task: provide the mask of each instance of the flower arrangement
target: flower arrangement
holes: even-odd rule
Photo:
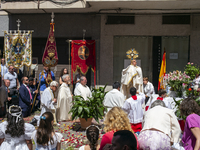
[[[167,83],[171,88],[171,90],[176,91],[179,97],[182,96],[182,89],[183,83],[185,87],[187,83],[188,84],[190,79],[190,75],[189,77],[185,72],[183,74],[182,72],[177,70],[177,71],[170,72],[170,73],[165,75],[164,78],[165,82],[167,82]]]
[[[185,68],[185,71],[186,75],[190,76],[190,80],[196,79],[195,78],[198,73],[199,75],[200,70],[198,66],[193,64],[193,63],[188,62],[188,63]]]

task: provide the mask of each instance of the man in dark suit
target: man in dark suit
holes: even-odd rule
[[[29,81],[27,77],[22,77],[22,84],[19,89],[19,105],[22,109],[23,118],[24,117],[28,117],[30,114],[32,102],[32,97],[31,92],[28,86],[27,86]]]

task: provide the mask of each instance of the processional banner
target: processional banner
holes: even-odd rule
[[[56,23],[50,23],[50,29],[49,34],[46,45],[43,56],[42,61],[45,67],[46,66],[50,68],[51,67],[55,67],[57,65],[58,61],[58,56],[57,52],[56,43],[54,35],[54,24]]]
[[[85,74],[86,74],[90,66],[94,74],[94,85],[96,85],[96,62],[95,45],[95,40],[72,40],[71,45],[71,58],[72,56],[71,65],[71,73],[72,83],[73,81],[73,72],[76,72],[77,67],[79,67],[82,73]]]
[[[20,33],[22,32],[18,30],[18,33],[7,33],[5,30],[4,35],[4,48],[5,54],[6,66],[8,67],[11,65],[15,66],[14,67],[19,69],[20,68],[24,65],[25,65],[28,67],[30,67],[32,63],[32,31],[28,31],[27,33]]]

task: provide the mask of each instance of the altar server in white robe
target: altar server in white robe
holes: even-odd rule
[[[123,104],[123,109],[126,113],[127,112],[129,120],[130,120],[132,130],[135,132],[140,132],[142,129],[143,114],[143,110],[142,105],[143,104],[145,100],[145,96],[144,93],[140,93],[136,92],[136,88],[135,87],[131,87],[130,90],[131,97],[125,101],[124,106]],[[138,94],[136,97],[136,93]]]
[[[150,109],[151,107],[151,105],[154,101],[159,100],[163,101],[164,102],[166,107],[170,109],[172,109],[172,107],[168,97],[166,97],[166,90],[160,89],[158,92],[158,96],[154,95],[156,96],[153,96],[153,98],[149,106]]]
[[[134,59],[130,61],[132,62],[131,63],[127,68],[122,70],[121,83],[121,87],[120,91],[121,91],[123,95],[124,93],[125,99],[126,99],[130,97],[130,95],[129,91],[131,87],[135,87],[139,93],[143,93],[143,79],[142,70],[138,65],[137,67],[137,63],[135,59]]]
[[[54,91],[55,93],[58,87],[58,82],[54,81],[53,80],[50,84],[50,87],[46,88],[43,93],[43,95],[41,99],[41,113],[40,116],[38,116],[34,116],[34,117],[30,123],[33,124],[34,124],[36,121],[38,126],[40,121],[40,117],[41,115],[42,117],[42,114],[46,112],[50,112],[53,113],[54,117],[54,124],[58,123],[56,121],[56,117],[55,113],[56,109],[54,105],[57,101],[57,99],[55,99],[54,95]]]
[[[87,84],[87,80],[85,76],[81,76],[80,80],[80,84],[76,87],[74,93],[76,96],[79,95],[83,97],[85,101],[86,99],[87,101],[88,97],[92,97],[92,95],[91,91],[87,85],[85,84]]]
[[[69,74],[66,74],[62,76],[62,81],[64,81],[62,85],[60,86],[57,100],[57,107],[56,112],[57,120],[59,121],[63,121],[70,120],[71,116],[71,114],[68,114],[71,108],[72,102],[72,97],[70,89],[68,86],[68,84],[70,81],[70,79]]]
[[[155,94],[154,87],[152,83],[148,81],[148,77],[144,77],[143,79],[144,89],[144,93],[146,97],[145,102],[146,105],[150,104],[150,103],[152,99],[152,94]]]
[[[114,107],[117,107],[115,106],[122,108],[125,100],[124,95],[119,91],[120,89],[120,84],[119,82],[115,82],[113,85],[113,90],[110,91],[105,95],[103,103],[106,108],[107,108],[107,112]]]

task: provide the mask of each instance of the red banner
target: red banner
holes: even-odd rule
[[[81,72],[84,74],[86,74],[90,66],[94,73],[94,85],[96,85],[96,62],[95,45],[95,40],[73,40],[71,43],[71,58],[72,56],[71,65],[71,73],[72,83],[73,81],[73,72],[76,72],[77,67],[80,67]]]
[[[58,57],[57,52],[56,43],[54,35],[54,23],[50,23],[50,29],[49,34],[46,45],[42,60],[42,62],[44,65],[45,66],[50,67],[48,68],[56,66],[58,62]]]

